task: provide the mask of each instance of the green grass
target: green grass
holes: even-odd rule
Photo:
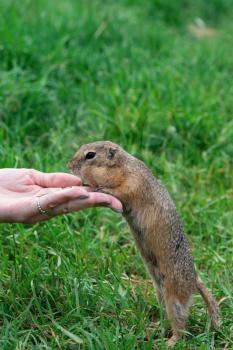
[[[233,301],[232,297],[233,171],[233,85],[232,4],[230,0],[199,1],[85,0],[18,1],[2,0],[0,4],[0,167],[32,167],[45,171],[67,171],[66,164],[80,145],[95,140],[108,139],[120,144],[130,152],[144,160],[169,189],[181,214],[199,274],[221,303],[222,326],[219,333],[214,336],[209,330],[209,323],[204,304],[199,296],[195,297],[187,329],[189,335],[177,345],[175,349],[233,349],[232,328]],[[100,350],[165,349],[163,326],[159,324],[161,315],[152,286],[128,229],[120,216],[106,209],[93,209],[33,226],[13,225],[1,225],[0,248],[0,349],[96,349]],[[216,30],[213,36],[200,39],[191,34],[187,26],[198,18]]]

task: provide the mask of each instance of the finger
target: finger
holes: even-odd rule
[[[112,202],[110,208],[119,212],[123,212],[123,207],[121,202],[115,197],[111,195],[107,194],[103,192],[96,192],[94,191],[96,190],[89,186],[84,186],[84,187],[89,193],[93,193],[91,196],[91,198],[95,198],[93,199],[98,201],[97,202],[100,200],[100,202],[103,194],[105,199],[109,198],[107,199]]]
[[[36,197],[42,197],[42,196],[54,193],[54,192],[62,190],[64,188],[58,187],[53,187],[51,188],[40,188],[36,193]]]
[[[15,218],[14,222],[33,223],[39,221],[46,220],[53,216],[53,208],[63,203],[66,203],[72,200],[77,200],[81,201],[89,198],[89,194],[83,186],[73,186],[75,187],[57,190],[55,188],[53,193],[46,194],[42,196],[36,196],[22,200],[19,200],[19,203],[15,202],[12,210],[10,210],[11,216]]]
[[[44,188],[40,188],[36,193],[36,197],[41,197],[45,195],[56,193],[58,191],[62,191],[67,190],[74,189],[74,191],[78,191],[82,189],[88,192],[91,192],[89,188],[90,187],[82,186],[70,186],[68,187],[58,187]]]
[[[40,205],[43,210],[45,210],[49,211],[58,206],[61,204],[68,202],[71,200],[77,200],[81,201],[89,198],[89,194],[85,189],[84,187],[79,186],[75,186],[75,187],[63,189],[59,191],[56,191],[47,195],[40,197]]]
[[[60,187],[77,186],[81,184],[81,180],[77,177],[73,175],[64,173],[45,173],[35,170],[32,169],[30,172],[32,177],[33,177],[35,184],[40,186],[43,187]]]
[[[26,223],[32,224],[40,221],[44,221],[50,219],[55,216],[63,214],[70,212],[74,212],[85,209],[93,207],[104,207],[102,206],[108,207],[117,212],[120,213],[122,212],[122,205],[120,201],[113,196],[102,193],[89,193],[89,198],[85,199],[77,199],[77,197],[59,205],[53,208],[48,214],[44,214],[38,213],[38,208],[37,208],[37,213],[25,222]],[[39,200],[43,200],[42,198]]]
[[[122,213],[122,205],[120,201],[114,197],[113,196],[102,193],[96,193],[93,192],[89,193],[89,198],[81,200],[77,199],[74,199],[60,205],[54,208],[53,209],[53,215],[57,215],[81,210],[93,207],[103,206],[108,207],[112,209],[117,212]]]

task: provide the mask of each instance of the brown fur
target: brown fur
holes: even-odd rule
[[[182,224],[173,202],[167,191],[153,175],[143,162],[135,158],[126,152],[119,146],[108,141],[101,141],[82,146],[76,154],[70,164],[73,173],[81,177],[83,181],[94,187],[96,191],[108,193],[118,198],[123,204],[123,214],[130,227],[139,250],[151,276],[156,290],[159,302],[165,304],[167,317],[171,322],[173,334],[166,344],[172,347],[182,335],[185,329],[185,324],[193,293],[199,291],[206,302],[213,327],[218,328],[218,310],[216,301],[208,290],[197,276],[188,244],[184,234]],[[95,156],[91,159],[85,159],[88,152],[95,152]]]

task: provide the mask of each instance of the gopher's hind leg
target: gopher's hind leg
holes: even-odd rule
[[[188,311],[190,304],[190,302],[179,301],[177,297],[175,296],[170,295],[166,295],[165,298],[166,311],[168,319],[171,323],[172,331],[172,336],[166,343],[168,347],[170,347],[174,346],[177,342],[183,335],[185,329],[186,321],[188,315]]]

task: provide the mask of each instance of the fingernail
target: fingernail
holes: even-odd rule
[[[89,195],[81,195],[77,197],[79,198],[77,199],[84,200],[89,198]]]
[[[115,212],[121,214],[123,213],[123,210],[114,208],[110,208]]]
[[[101,204],[99,205],[108,206],[111,204],[111,201],[104,201],[99,203]]]

